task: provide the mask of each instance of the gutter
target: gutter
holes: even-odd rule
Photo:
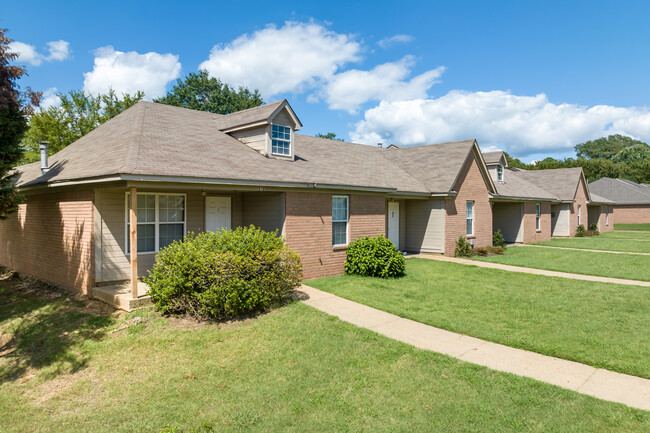
[[[505,196],[497,195],[493,195],[489,198],[493,201],[528,201],[543,202],[562,203],[562,201],[558,199],[545,198],[527,197]]]

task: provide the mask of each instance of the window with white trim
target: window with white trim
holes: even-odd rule
[[[466,228],[467,236],[470,236],[474,234],[474,201],[467,201],[466,204]]]
[[[500,164],[498,164],[497,167],[497,181],[499,182],[503,182],[504,176],[503,166]]]
[[[348,196],[332,196],[332,245],[336,246],[339,245],[346,245],[348,242],[348,232],[349,210],[349,200]]]
[[[578,226],[581,225],[581,205],[578,205],[577,212],[577,218]]]
[[[174,241],[183,239],[185,232],[186,221],[185,214],[185,195],[177,194],[147,193],[137,193],[137,245],[138,253],[154,253],[167,246]],[[129,234],[130,218],[130,194],[126,193],[126,254],[130,254],[130,238]]]
[[[273,155],[290,156],[291,154],[291,130],[289,127],[278,125],[271,125],[272,153]]]
[[[536,230],[539,231],[541,230],[541,205],[542,204],[538,203],[536,205]]]
[[[605,220],[607,226],[608,224],[608,217],[609,211],[608,206],[605,206]]]

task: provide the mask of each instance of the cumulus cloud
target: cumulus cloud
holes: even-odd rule
[[[554,104],[543,94],[532,96],[520,96],[502,91],[478,92],[452,91],[438,99],[417,99],[405,101],[382,101],[378,106],[366,111],[364,119],[355,124],[355,130],[350,133],[352,140],[363,143],[390,142],[408,145],[477,138],[482,147],[496,146],[521,156],[551,152],[572,151],[575,144],[606,135],[617,133],[628,135],[645,140],[650,140],[650,109],[646,107],[619,107],[603,105],[588,107],[572,104]]]
[[[51,87],[44,91],[40,102],[40,106],[42,109],[46,109],[52,106],[58,105],[60,101],[59,97],[57,96],[58,92],[56,87]]]
[[[69,58],[71,52],[69,46],[69,42],[62,40],[52,41],[46,43],[48,55],[43,54],[39,52],[34,45],[29,44],[17,41],[12,42],[10,45],[10,52],[19,53],[18,62],[24,62],[33,66],[39,66],[45,61],[62,61]]]
[[[93,94],[105,93],[111,88],[118,93],[134,93],[140,90],[144,92],[147,100],[165,95],[166,86],[169,82],[179,77],[181,66],[178,55],[168,54],[161,54],[154,52],[141,54],[134,51],[126,52],[117,51],[110,45],[96,50],[93,70],[84,74],[84,90]]]
[[[330,78],[346,63],[359,60],[361,45],[350,35],[336,33],[316,23],[286,22],[281,28],[272,25],[251,34],[242,35],[230,43],[217,45],[212,48],[209,58],[200,64],[200,69],[206,69],[210,74],[234,86],[245,86],[252,89],[258,89],[267,98],[282,92],[302,92],[312,87],[321,80]]]
[[[388,48],[394,45],[398,44],[411,42],[414,38],[410,35],[406,34],[398,34],[393,36],[382,39],[376,43],[382,48]]]
[[[407,56],[398,61],[379,65],[368,71],[364,71],[355,69],[336,74],[329,79],[320,93],[324,98],[331,109],[341,109],[353,113],[365,102],[373,100],[382,100],[389,101],[426,98],[428,90],[444,72],[445,68],[441,67],[427,71],[407,81],[406,79],[409,75],[414,62],[414,56]]]

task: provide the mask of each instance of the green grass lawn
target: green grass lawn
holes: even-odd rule
[[[638,224],[614,224],[614,229],[617,230],[627,230],[650,231],[650,223],[640,223]]]
[[[612,231],[610,232],[604,233],[600,235],[610,239],[619,239],[640,240],[650,240],[650,232],[640,231],[631,232],[623,231]]]
[[[426,324],[510,346],[634,375],[650,378],[650,288],[599,283],[517,273],[425,259],[407,259],[407,276],[399,279],[382,279],[353,276],[332,277],[308,281],[309,285],[370,306]]]
[[[118,317],[101,314],[79,302],[12,289],[13,283],[0,280],[0,406],[2,432],[159,432],[167,426],[178,426],[178,431],[294,431],[298,432],[347,431],[462,431],[491,432],[513,431],[622,432],[650,430],[650,413],[603,401],[532,380],[493,371],[430,352],[423,351],[342,322],[297,302],[259,317],[229,324],[200,324],[183,320],[162,318],[149,309]],[[113,333],[135,315],[145,319],[138,324]]]
[[[646,281],[650,281],[650,257],[642,255],[623,255],[595,252],[518,246],[508,248],[504,255],[485,257],[475,257],[474,260],[485,261],[510,265],[581,274]]]
[[[549,241],[537,243],[537,245],[545,245],[549,246],[610,251],[650,253],[650,233],[647,233],[648,236],[636,237],[634,233],[609,232],[596,236],[577,238],[556,238]],[[620,237],[624,234],[627,237]]]

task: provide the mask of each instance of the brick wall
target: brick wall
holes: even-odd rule
[[[29,275],[88,294],[94,283],[94,252],[93,219],[94,215],[92,191],[67,192],[32,195],[27,196],[26,203],[20,205],[18,212],[5,221],[0,221],[0,264]]]
[[[287,245],[299,253],[303,262],[304,278],[308,279],[336,275],[343,273],[346,256],[345,248],[332,248],[332,194],[304,192],[286,192],[285,197],[285,222],[284,231]],[[349,225],[349,237],[351,241],[364,236],[374,236],[385,233],[385,197],[376,195],[349,195],[350,212]]]
[[[622,206],[618,205],[620,206],[615,206],[616,219],[615,223],[619,224],[649,223],[650,223],[650,205],[630,205]]]
[[[468,238],[475,240],[475,248],[492,245],[492,212],[488,194],[488,190],[473,153],[471,154],[460,173],[454,188],[458,193],[454,199],[446,200],[445,239],[445,255],[453,256],[456,240],[461,236],[466,236],[466,201],[474,200],[474,235]]]
[[[540,231],[537,231],[536,226],[536,202],[526,202],[524,205],[524,231],[523,242],[528,243],[541,242],[551,240],[551,203],[540,203],[541,207]]]
[[[586,186],[581,178],[575,197],[575,202],[570,205],[570,236],[575,236],[576,231],[578,224],[578,206],[581,205],[581,224],[588,230],[588,212],[587,205]]]

